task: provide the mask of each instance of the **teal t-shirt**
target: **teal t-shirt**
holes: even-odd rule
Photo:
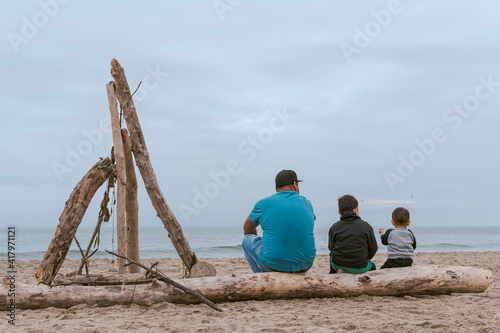
[[[286,272],[305,270],[313,264],[316,255],[316,251],[313,231],[314,227],[315,216],[311,202],[307,199],[296,192],[292,191],[284,191],[278,192],[257,202],[249,216],[254,224],[260,223],[263,233],[262,239],[263,243],[263,248],[261,254],[261,260],[268,267],[274,270]]]

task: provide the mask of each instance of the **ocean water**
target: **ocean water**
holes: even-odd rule
[[[414,232],[417,242],[416,252],[443,252],[462,251],[466,252],[485,251],[500,251],[500,227],[415,227],[410,229]],[[243,237],[242,226],[228,227],[200,227],[188,226],[183,228],[184,233],[190,245],[199,258],[232,258],[244,256],[241,243]],[[21,227],[16,227],[15,244],[15,256],[16,260],[42,259],[54,235],[56,227]],[[159,222],[159,226],[153,226],[140,227],[139,233],[140,251],[141,258],[179,258],[163,226]],[[110,222],[102,226],[99,250],[93,258],[112,258],[105,250],[116,251],[116,236],[113,236],[114,227]],[[315,231],[317,254],[329,254],[327,237],[329,227],[316,226]],[[84,252],[87,247],[94,228],[81,225],[77,232],[76,236]],[[0,236],[0,259],[7,259],[7,228],[4,229],[4,237]],[[73,259],[81,259],[79,250],[74,241],[66,258]],[[386,247],[380,243],[378,230],[375,230],[379,245],[379,253],[386,253]]]

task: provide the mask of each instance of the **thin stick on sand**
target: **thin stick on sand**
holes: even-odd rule
[[[157,269],[153,270],[129,258],[107,250],[104,251],[118,257],[122,258],[130,262],[128,264],[133,264],[138,266],[157,277],[158,279],[179,289],[198,298],[202,302],[206,304],[216,311],[223,312],[224,310],[211,301],[204,297],[203,295],[196,291],[186,287],[171,279],[165,275]]]
[[[89,279],[89,275],[88,264],[87,258],[84,253],[75,235],[74,238],[75,241],[79,249],[82,256],[82,263],[84,264],[86,272],[86,278]]]

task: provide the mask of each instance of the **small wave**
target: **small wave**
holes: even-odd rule
[[[243,251],[242,244],[236,245],[223,245],[207,247],[198,247],[194,249],[194,250],[198,257],[213,258],[224,257],[233,258],[240,257],[244,256]]]
[[[472,248],[475,246],[465,244],[453,243],[437,243],[432,245],[433,247],[437,247],[445,249],[448,248]]]
[[[44,258],[45,252],[43,251],[30,251],[32,252],[26,251],[28,252],[16,252],[15,254],[15,258],[13,259],[22,260],[40,260]],[[3,253],[1,254],[2,258],[7,258],[7,253]]]
[[[208,247],[200,247],[197,249],[225,249],[229,250],[236,249],[242,249],[242,245],[240,244],[236,245],[223,245]]]
[[[419,252],[456,252],[454,251],[463,252],[473,252],[494,251],[498,251],[498,244],[487,244],[489,243],[481,244],[474,244],[476,245],[468,244],[450,243],[446,243],[440,242],[442,243],[422,244],[418,244],[416,251]]]

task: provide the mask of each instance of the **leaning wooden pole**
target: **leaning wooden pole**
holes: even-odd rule
[[[121,134],[121,127],[118,108],[114,82],[109,82],[106,86],[107,93],[111,118],[112,134],[114,146],[114,153],[116,164],[117,181],[116,182],[117,189],[116,206],[117,243],[117,250],[118,254],[125,256],[127,252],[126,209],[126,175],[124,149]],[[118,257],[117,262],[117,271],[120,275],[126,273],[126,260],[122,258]]]
[[[59,219],[59,223],[54,236],[36,274],[36,277],[39,283],[50,285],[57,274],[66,256],[79,225],[95,193],[99,188],[112,174],[116,169],[109,158],[105,158],[95,164],[75,187],[65,204],[64,209]]]
[[[176,250],[189,272],[198,261],[194,252],[191,248],[184,235],[181,227],[165,199],[161,191],[151,162],[135,107],[123,67],[119,63],[116,59],[112,59],[111,64],[111,74],[115,81],[116,87],[116,93],[126,121],[130,134],[132,149],[136,163],[143,179],[147,192],[159,218],[163,223]]]
[[[138,214],[137,183],[131,148],[130,138],[127,129],[122,129],[121,132],[124,150],[126,177],[126,195],[125,199],[126,203],[126,218],[127,240],[127,257],[137,262],[140,260],[139,241]],[[136,265],[128,265],[128,269],[129,273],[135,273],[140,272],[140,268]]]
[[[335,274],[306,274],[266,273],[232,276],[221,276],[187,279],[179,281],[186,287],[197,291],[212,302],[225,302],[290,298],[313,298],[354,297],[362,295],[383,296],[427,295],[438,295],[456,293],[483,293],[493,281],[492,272],[483,268],[456,266],[413,266],[401,268],[388,269],[360,274],[339,273]],[[106,306],[131,304],[146,305],[164,302],[189,304],[200,303],[199,299],[167,284],[154,280],[152,284],[104,286],[93,287],[79,286],[54,287],[50,289],[45,286],[15,285],[19,290],[19,297],[16,293],[16,309],[33,309],[51,307],[67,308],[80,304],[86,304],[93,306]],[[0,310],[8,309],[7,286],[0,286]]]

